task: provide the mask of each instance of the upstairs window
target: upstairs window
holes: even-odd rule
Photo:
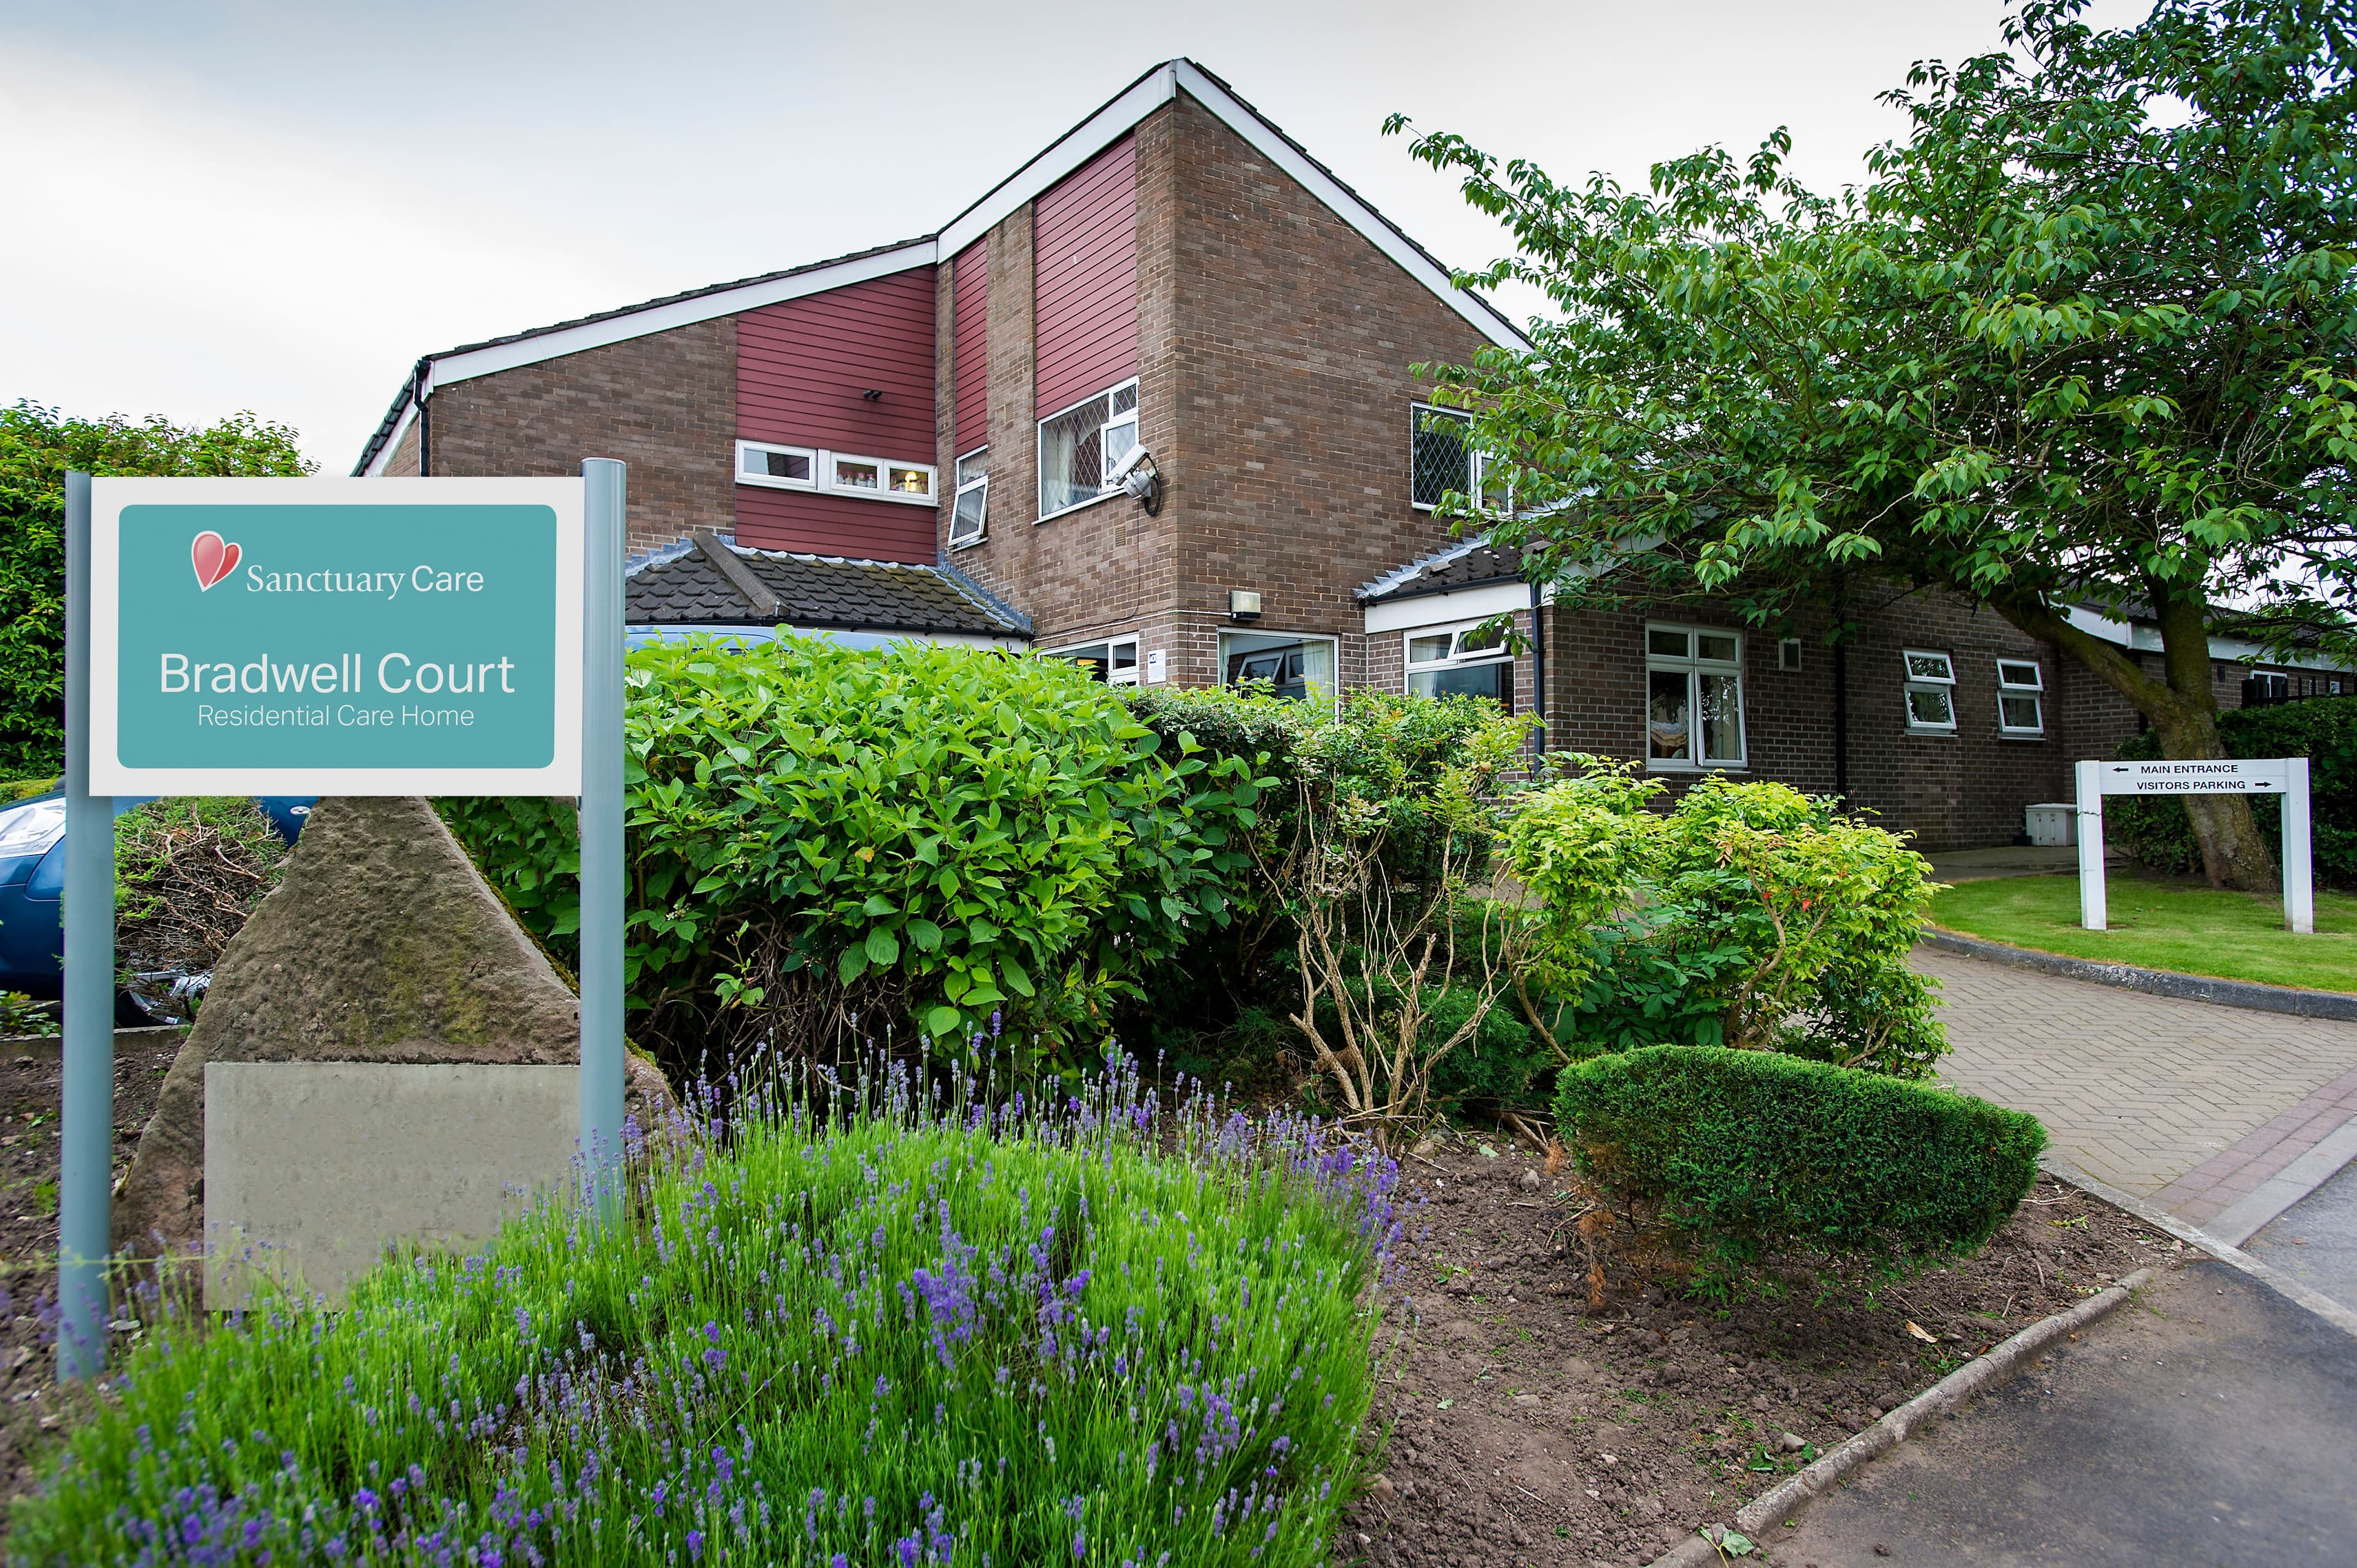
[[[2035,661],[2001,660],[1997,660],[1999,731],[2001,735],[2019,736],[2043,736],[2041,667]]]
[[[1492,700],[1510,714],[1513,710],[1514,656],[1509,649],[1503,630],[1483,622],[1458,628],[1412,631],[1405,638],[1405,690],[1409,695],[1427,697],[1470,695]]]
[[[1649,768],[1671,770],[1744,767],[1746,759],[1739,635],[1711,628],[1649,625],[1646,629],[1647,675],[1647,757]]]
[[[955,467],[957,488],[948,542],[952,548],[962,548],[980,542],[986,533],[988,475],[987,470],[988,449],[985,446],[958,458]]]
[[[1138,385],[1135,380],[1096,394],[1039,423],[1039,516],[1040,521],[1093,501],[1111,492],[1106,478],[1138,440]]]
[[[900,463],[877,457],[838,453],[825,449],[738,441],[736,477],[738,483],[760,487],[819,491],[918,505],[935,503],[935,469],[930,465]]]
[[[1951,657],[1945,652],[1910,649],[1903,651],[1904,699],[1908,729],[1910,733],[1952,734],[1957,729],[1953,702],[1954,675]]]
[[[1490,464],[1471,444],[1472,417],[1469,412],[1414,403],[1411,407],[1411,489],[1413,505],[1419,510],[1436,509],[1451,491],[1490,510],[1508,510],[1512,495],[1489,473]]]

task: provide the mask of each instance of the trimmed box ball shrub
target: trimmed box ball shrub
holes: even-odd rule
[[[1597,1058],[1565,1068],[1559,1080],[1556,1117],[1582,1168],[1617,1197],[1658,1202],[1663,1219],[1707,1257],[1722,1264],[1742,1264],[1787,1247],[1864,1255],[1900,1267],[1978,1249],[2011,1214],[2034,1184],[2045,1133],[2034,1117],[1953,1092],[1769,1051],[1664,1045]]]

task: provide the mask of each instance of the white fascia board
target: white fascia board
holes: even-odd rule
[[[414,396],[405,393],[406,398],[402,413],[393,429],[360,477],[372,478],[386,477],[384,471],[404,435],[415,420],[419,406]]]
[[[1530,608],[1530,587],[1519,580],[1424,595],[1371,605],[1365,612],[1365,632],[1371,635],[1456,622],[1487,619],[1504,613]],[[1543,602],[1552,602],[1552,594],[1543,596]]]
[[[1175,61],[1178,84],[1262,154],[1497,346],[1512,349],[1528,349],[1528,340],[1473,295],[1454,286],[1449,273],[1407,241],[1374,211],[1189,61]]]
[[[2091,636],[2124,648],[2136,647],[2131,624],[2078,606],[2069,606],[2062,608],[2061,617],[2068,624]]]
[[[1166,64],[1141,80],[1036,157],[946,226],[939,236],[939,255],[945,263],[1022,206],[1072,173],[1177,94],[1178,74],[1176,64]]]
[[[705,294],[519,339],[429,360],[424,393],[429,396],[437,386],[512,369],[934,264],[940,251],[934,241],[927,240],[828,266],[818,267],[736,288]]]
[[[876,631],[853,628],[797,628],[787,623],[785,632],[857,650],[873,650],[905,642],[939,646],[1024,652],[1030,649],[1028,640],[1014,636],[998,637],[950,632]],[[683,641],[688,637],[733,638],[750,644],[776,641],[779,628],[774,625],[683,625],[655,623],[632,623],[624,628],[627,645],[633,649],[657,643]]]

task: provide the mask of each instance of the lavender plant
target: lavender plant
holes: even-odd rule
[[[1377,1296],[1397,1230],[1394,1166],[1309,1121],[1247,1117],[1199,1092],[1163,1101],[1125,1062],[1054,1105],[921,1090],[900,1070],[835,1090],[823,1112],[807,1096],[748,1092],[725,1125],[711,1094],[634,1181],[627,1221],[600,1229],[576,1208],[544,1207],[466,1260],[414,1256],[381,1265],[332,1316],[284,1300],[212,1327],[156,1315],[99,1411],[71,1437],[59,1470],[15,1515],[11,1558],[39,1563],[788,1563],[814,1565],[1325,1563],[1332,1525],[1362,1465]]]

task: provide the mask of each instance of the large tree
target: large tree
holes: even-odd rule
[[[241,413],[203,427],[176,425],[157,415],[135,423],[118,415],[101,420],[69,417],[38,404],[22,402],[0,410],[0,775],[42,774],[61,768],[63,748],[64,635],[63,475],[71,468],[108,476],[293,476],[312,473],[317,467],[302,456],[292,429]]]
[[[1527,353],[1488,349],[1470,365],[1429,367],[1446,400],[1475,412],[1477,443],[1512,472],[1515,515],[1483,518],[1576,603],[1719,596],[1764,625],[1867,577],[1964,594],[2081,661],[2147,716],[2168,757],[2221,757],[2207,635],[2220,606],[2252,611],[2275,632],[2349,646],[2357,553],[2350,467],[2357,446],[2357,57],[2342,0],[2162,0],[2140,27],[2102,32],[2079,19],[2084,0],[2037,0],[2007,19],[2003,49],[1951,68],[1922,62],[1887,100],[1909,113],[1911,134],[1872,151],[1865,186],[1818,195],[1789,174],[1783,130],[1741,163],[1717,147],[1654,167],[1647,193],[1595,176],[1569,187],[1445,134],[1415,136],[1414,156],[1460,177],[1468,200],[1508,224],[1519,252],[1463,282],[1534,284],[1555,306]],[[2242,797],[2188,801],[2213,883],[2263,890],[2276,874]],[[2080,603],[2148,611],[2166,650],[2158,674],[2068,618]]]

